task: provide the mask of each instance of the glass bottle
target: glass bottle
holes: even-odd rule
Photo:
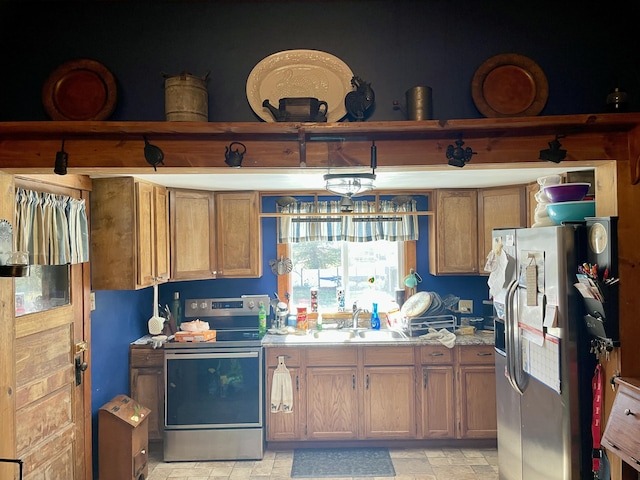
[[[373,302],[372,306],[371,321],[371,328],[375,330],[379,330],[380,328],[380,320],[378,312],[378,304]]]
[[[174,292],[173,300],[172,301],[170,311],[173,318],[175,322],[177,328],[179,329],[180,325],[182,322],[182,308],[180,299],[179,292]]]

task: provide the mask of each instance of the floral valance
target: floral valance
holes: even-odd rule
[[[418,215],[411,215],[410,212],[417,212],[415,200],[399,205],[391,201],[381,200],[378,204],[374,202],[362,201],[353,202],[353,215],[341,215],[341,201],[295,202],[282,208],[280,212],[285,214],[278,219],[278,243],[295,243],[313,241],[334,241],[365,242],[381,240],[394,241],[418,240]]]
[[[87,262],[89,258],[89,240],[85,200],[73,198],[67,196],[27,190],[18,187],[16,194],[16,250],[29,252],[29,263],[35,265],[61,265]]]

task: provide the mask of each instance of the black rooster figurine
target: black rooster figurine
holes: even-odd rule
[[[363,121],[365,117],[365,113],[372,107],[375,101],[375,95],[370,83],[366,82],[358,76],[354,76],[351,80],[352,86],[356,87],[356,90],[348,93],[345,97],[345,106],[348,113],[355,121]]]

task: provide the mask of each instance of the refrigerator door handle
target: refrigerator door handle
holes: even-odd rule
[[[515,391],[523,396],[525,385],[521,384],[518,380],[521,376],[521,362],[517,360],[521,354],[518,327],[518,312],[516,307],[518,290],[518,279],[516,278],[507,288],[505,311],[505,342],[506,364],[506,376],[510,384]]]

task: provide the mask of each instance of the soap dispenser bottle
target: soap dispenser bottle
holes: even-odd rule
[[[371,321],[371,328],[375,330],[379,330],[380,328],[380,320],[378,312],[378,304],[373,302],[372,306]]]

